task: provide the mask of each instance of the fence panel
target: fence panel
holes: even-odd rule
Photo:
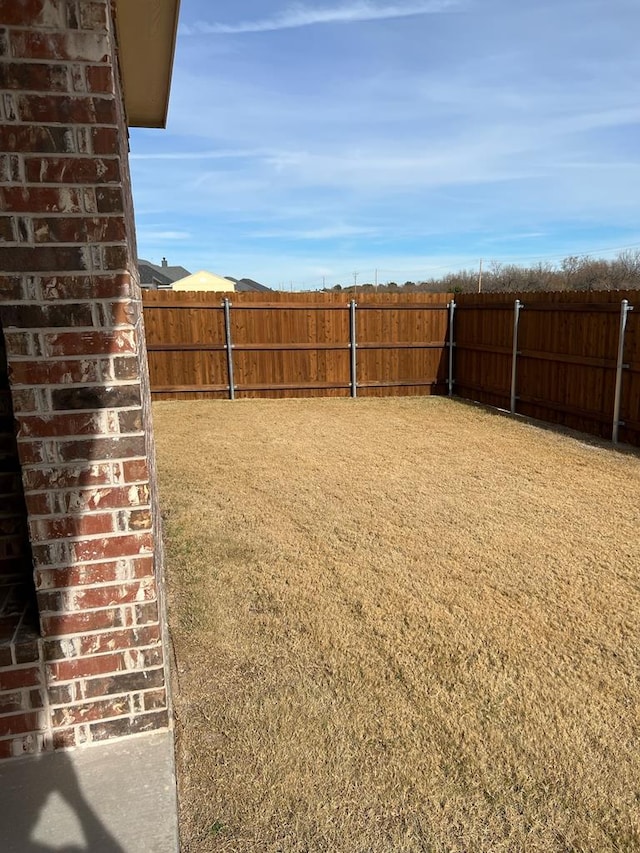
[[[633,304],[637,292],[618,292],[463,295],[457,297],[455,390],[459,396],[507,408],[515,299],[523,302],[519,326],[516,389],[516,411],[521,414],[607,438],[612,438],[621,301],[626,298]],[[638,399],[640,391],[640,337],[637,333],[638,314],[631,312],[625,337],[621,416],[620,440],[640,444],[640,415]]]
[[[288,294],[284,293],[225,294],[229,299],[235,397],[344,396],[351,394],[351,367],[349,295],[342,293]],[[442,353],[447,331],[447,294],[370,294],[358,294],[356,329],[357,340],[356,361],[357,394],[365,396],[393,394],[426,394],[442,392],[446,378],[446,362]],[[145,321],[153,397],[157,398],[222,398],[230,396],[222,301],[217,294],[152,292],[144,293]]]
[[[511,376],[514,298],[504,294],[482,294],[471,298],[465,295],[456,295],[455,330],[454,339],[455,345],[454,392],[457,396],[505,409],[509,407]]]

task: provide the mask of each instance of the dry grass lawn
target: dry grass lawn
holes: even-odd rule
[[[407,851],[640,851],[640,458],[442,398],[362,400],[311,400],[162,403],[154,408],[167,545],[170,618],[176,656],[179,791],[183,850],[265,853],[401,853]]]

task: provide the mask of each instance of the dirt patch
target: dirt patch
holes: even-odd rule
[[[396,853],[400,851],[633,851],[640,849],[640,618],[639,459],[445,398],[380,400],[316,400],[167,403],[154,406],[162,501],[166,514],[170,622],[176,650],[179,790],[184,851]]]

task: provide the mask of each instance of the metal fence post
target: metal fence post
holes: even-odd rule
[[[448,377],[448,395],[450,398],[453,394],[453,387],[454,383],[453,374],[453,355],[455,343],[454,340],[454,320],[456,305],[455,300],[451,300],[448,307],[449,309],[449,325],[448,346],[449,354]]]
[[[621,303],[616,374],[615,392],[614,395],[614,409],[612,431],[612,443],[618,444],[619,426],[624,425],[620,420],[621,401],[622,389],[622,380],[624,364],[624,356],[625,336],[628,316],[629,312],[633,310],[633,306],[630,306],[628,300],[624,299]]]
[[[227,359],[227,366],[229,390],[229,400],[235,400],[234,364],[233,363],[233,348],[231,330],[231,304],[229,298],[224,298],[223,301],[225,332],[225,344]]]
[[[357,304],[355,300],[351,300],[349,304],[350,320],[350,357],[351,397],[356,399],[357,393],[357,358],[356,353],[357,349],[356,334],[356,308]]]
[[[520,300],[516,299],[514,305],[513,341],[512,358],[511,383],[510,406],[511,413],[515,415],[516,409],[516,393],[517,371],[518,336],[519,326],[520,311],[524,307]]]

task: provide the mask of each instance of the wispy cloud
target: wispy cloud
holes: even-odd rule
[[[337,223],[308,229],[275,229],[256,231],[251,236],[258,238],[284,238],[292,240],[330,240],[376,234],[380,229],[361,226],[355,226]]]
[[[147,242],[160,241],[179,241],[191,239],[191,234],[186,231],[164,230],[166,231],[144,230],[140,230],[137,235],[139,239],[149,241]]]
[[[152,160],[175,160],[179,161],[198,160],[211,160],[242,159],[271,156],[271,152],[265,151],[259,149],[253,150],[223,150],[191,151],[159,152],[131,153],[128,159],[141,161]]]
[[[380,6],[366,0],[329,8],[292,5],[269,18],[240,22],[235,24],[198,22],[192,26],[184,26],[181,30],[182,35],[216,34],[233,34],[256,33],[299,28],[322,24],[346,24],[378,20],[384,20],[439,13],[460,5],[460,0],[424,0],[418,2]]]

